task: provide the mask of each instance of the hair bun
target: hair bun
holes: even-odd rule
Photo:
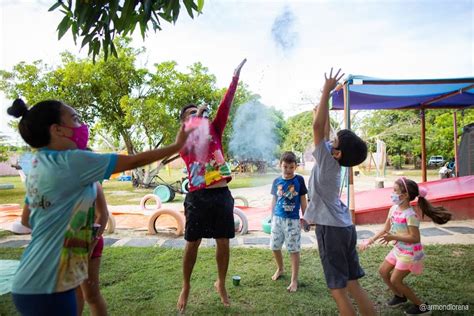
[[[22,99],[18,98],[13,102],[12,106],[11,106],[7,109],[7,113],[17,118],[22,117],[28,112],[28,109],[25,103]]]

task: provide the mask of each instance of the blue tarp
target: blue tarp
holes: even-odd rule
[[[349,75],[345,82],[349,88],[349,102],[351,110],[368,110],[420,108],[423,103],[444,95],[454,93],[447,98],[430,104],[424,108],[465,108],[474,105],[474,77],[466,78],[438,79],[381,79],[355,75]],[[343,89],[338,89],[332,93],[332,103],[333,109],[340,110],[344,109],[344,104]],[[461,89],[466,89],[457,94]]]

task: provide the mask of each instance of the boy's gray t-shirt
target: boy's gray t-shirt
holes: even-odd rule
[[[341,180],[341,167],[337,161],[332,157],[329,144],[322,140],[315,148],[313,155],[316,161],[310,175],[308,196],[310,201],[303,218],[309,223],[329,226],[344,227],[353,225],[350,213],[347,206],[339,199],[339,191]]]

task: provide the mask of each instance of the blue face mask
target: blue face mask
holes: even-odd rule
[[[395,193],[392,193],[391,196],[392,203],[396,205],[400,205],[403,201],[401,200],[399,195]]]

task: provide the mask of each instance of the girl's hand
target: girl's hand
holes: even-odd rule
[[[386,234],[381,236],[379,239],[380,243],[385,244],[383,245],[388,245],[388,244],[390,241],[395,240],[395,235],[392,234],[387,232]]]
[[[237,77],[240,75],[240,72],[243,66],[246,62],[246,59],[244,59],[237,67],[234,72],[234,76],[238,76]]]
[[[333,69],[332,67],[329,76],[328,78],[325,72],[324,76],[325,74],[325,83],[323,88],[323,92],[325,90],[330,92],[331,91],[336,87],[339,81],[344,75],[344,73],[343,72],[340,76],[339,74],[341,71],[341,69],[340,68],[334,76],[333,77],[332,71],[333,73]]]
[[[369,247],[373,242],[374,241],[370,238],[365,240],[358,246],[359,251],[364,251],[369,248]]]

